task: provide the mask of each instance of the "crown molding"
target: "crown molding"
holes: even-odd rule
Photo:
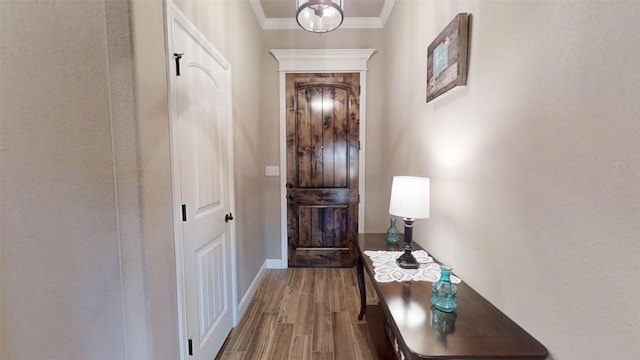
[[[295,49],[274,49],[270,51],[279,64],[279,72],[328,72],[333,71],[338,72],[343,71],[347,72],[352,71],[366,71],[368,61],[375,52],[375,49],[307,49],[301,50]]]
[[[379,29],[384,28],[392,10],[396,0],[385,0],[383,7],[381,11],[380,17],[345,17],[343,23],[339,28],[346,29]],[[300,28],[294,18],[266,18],[264,11],[261,4],[260,0],[249,0],[257,19],[260,25],[263,30],[296,30]]]
[[[260,2],[260,0],[249,0],[250,4],[258,21],[263,29],[264,29],[264,24],[266,20],[266,17],[264,11]]]
[[[383,7],[381,11],[380,18],[381,27],[384,27],[390,15],[392,10],[395,3],[395,0],[385,0]]]

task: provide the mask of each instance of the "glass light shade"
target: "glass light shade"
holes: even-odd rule
[[[296,19],[299,25],[307,31],[320,33],[332,31],[340,26],[343,22],[344,16],[342,8],[343,4],[343,0],[296,0],[297,6]]]
[[[413,219],[421,219],[428,218],[430,214],[430,182],[429,178],[422,177],[400,176],[394,176],[392,184],[389,212],[391,215]]]

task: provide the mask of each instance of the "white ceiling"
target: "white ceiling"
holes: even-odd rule
[[[359,29],[376,28],[383,28],[393,7],[395,0],[343,0],[343,9],[345,14],[345,18],[341,28]],[[300,29],[295,20],[296,6],[296,0],[249,0],[252,6],[255,14],[263,29],[268,30]]]

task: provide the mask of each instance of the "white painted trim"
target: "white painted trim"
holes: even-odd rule
[[[367,65],[369,58],[375,53],[375,49],[310,49],[304,50],[278,49],[274,49],[270,53],[278,60],[279,66],[278,70],[282,73],[327,72],[364,72],[368,70]]]
[[[342,29],[381,29],[385,26],[380,17],[345,17],[343,23],[340,27]]]
[[[249,287],[243,296],[239,303],[238,308],[238,314],[239,318],[242,318],[246,311],[249,305],[253,299],[260,283],[264,277],[267,267],[267,261],[265,261],[252,281]]]
[[[178,208],[179,196],[176,192],[180,187],[179,176],[175,176],[179,168],[179,157],[173,149],[173,140],[178,136],[174,132],[171,119],[177,119],[177,107],[172,99],[175,97],[175,87],[172,86],[171,73],[173,65],[168,59],[167,62],[168,103],[170,118],[170,138],[171,158],[172,190],[172,196],[174,231],[176,266],[176,276],[178,319],[178,327],[179,359],[185,360],[189,357],[184,339],[187,337],[186,306],[186,298],[185,279],[183,265],[183,242],[182,231],[178,225],[180,220],[176,210]],[[172,34],[173,30],[173,21],[174,13],[178,14],[179,12],[170,0],[165,0],[165,13],[166,17],[165,24],[166,58],[170,59],[173,42]]]
[[[263,7],[262,6],[260,0],[249,0],[250,4],[259,23],[264,30],[264,26],[266,19],[266,18]]]
[[[359,182],[360,202],[358,208],[358,233],[363,232],[365,217],[365,177],[366,101],[366,77],[368,60],[375,53],[375,49],[321,49],[299,50],[281,50],[275,49],[270,51],[279,63],[280,129],[280,181],[281,235],[281,267],[285,269],[288,265],[287,216],[287,207],[285,195],[287,170],[286,165],[286,73],[341,72],[359,72],[361,89],[360,100],[360,125],[359,129],[361,149],[359,155]]]
[[[345,17],[340,29],[379,29],[384,28],[395,3],[395,0],[385,0],[379,17]],[[259,23],[263,30],[300,30],[299,26],[294,18],[267,18],[265,14],[260,0],[249,0],[254,12],[254,13]]]
[[[285,81],[286,73],[280,71],[279,76],[279,88],[280,110],[280,177],[280,201],[281,223],[281,263],[287,267],[288,265],[288,241],[287,218],[287,214],[286,185],[287,178],[286,157],[286,142],[283,140],[286,139],[286,83]]]
[[[175,142],[178,137],[177,128],[174,123],[177,118],[177,106],[175,102],[175,88],[173,76],[171,76],[175,62],[172,61],[173,38],[172,34],[174,21],[194,38],[226,71],[226,82],[228,94],[227,104],[229,123],[227,138],[229,142],[229,205],[230,212],[235,212],[233,141],[232,92],[231,86],[232,82],[230,65],[226,60],[204,36],[198,31],[196,26],[187,18],[171,0],[165,0],[165,34],[167,66],[168,100],[170,119],[170,141],[171,155],[172,193],[176,265],[177,298],[178,314],[178,327],[180,358],[185,360],[189,358],[186,346],[186,333],[187,329],[186,316],[186,295],[183,258],[182,216],[180,209],[181,201],[179,192],[180,186],[179,168],[180,170],[179,156]],[[236,238],[235,222],[231,222],[229,230],[231,259],[231,281],[232,301],[231,308],[234,326],[239,323],[238,308],[238,292]]]
[[[288,266],[288,264],[280,259],[267,259],[266,261],[266,265],[268,269],[286,269]]]
[[[261,22],[262,30],[294,30],[301,29],[294,18],[272,18],[266,19],[266,18]]]
[[[382,18],[376,17],[345,17],[341,26],[340,24],[340,29],[382,29],[384,25]],[[260,23],[264,31],[265,30],[299,30],[301,29],[294,18],[265,18]]]
[[[395,0],[386,0],[381,11],[380,17],[380,21],[383,28],[384,27],[390,16],[392,10],[395,3]]]

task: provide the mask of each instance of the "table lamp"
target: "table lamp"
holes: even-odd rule
[[[402,217],[405,225],[404,242],[404,252],[396,261],[401,268],[412,269],[416,269],[420,266],[412,253],[412,232],[415,220],[429,218],[430,188],[430,182],[428,178],[422,177],[400,176],[393,176],[389,210],[390,215]]]

